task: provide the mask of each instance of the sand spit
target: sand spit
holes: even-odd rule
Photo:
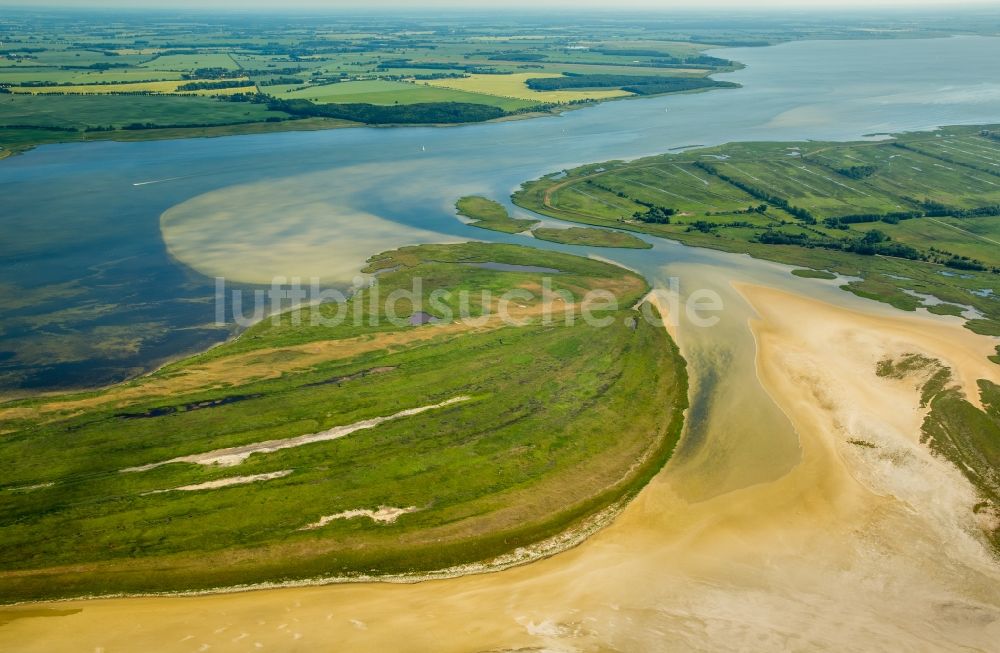
[[[210,451],[203,453],[179,457],[160,462],[123,469],[122,472],[141,472],[172,463],[187,463],[203,465],[215,465],[227,467],[239,465],[255,453],[267,453],[314,443],[338,439],[360,430],[372,428],[386,422],[422,413],[469,400],[469,396],[458,396],[440,403],[404,410],[391,415],[363,420],[352,424],[335,427],[321,432],[277,440],[273,440]]]
[[[878,360],[914,351],[952,366],[963,385],[980,374],[996,380],[1000,368],[984,360],[995,344],[954,324],[911,314],[848,310],[771,288],[741,286],[726,297],[732,312],[748,304],[756,314],[748,323],[756,343],[755,368],[737,381],[744,385],[761,384],[796,428],[801,455],[791,469],[771,479],[692,500],[684,488],[727,479],[727,471],[677,458],[610,523],[577,546],[557,541],[551,550],[563,553],[504,571],[403,585],[387,583],[348,584],[178,598],[161,597],[78,601],[6,609],[32,611],[0,627],[0,647],[25,653],[94,650],[220,651],[267,650],[433,651],[439,653],[521,649],[587,653],[603,651],[755,651],[994,650],[1000,633],[1000,563],[986,550],[970,511],[976,495],[952,465],[929,454],[918,441],[922,410],[913,381],[880,378],[874,373]],[[710,432],[705,446],[716,452],[731,449],[725,468],[752,454],[733,445],[743,437],[739,433]],[[746,424],[746,429],[778,430],[777,424]],[[77,614],[54,615],[68,608],[82,609]],[[755,448],[768,448],[768,440],[754,440]]]
[[[384,506],[379,506],[378,510],[364,509],[359,509],[349,510],[327,516],[323,516],[317,521],[301,528],[300,530],[314,530],[322,527],[336,520],[343,519],[351,519],[357,517],[366,517],[378,523],[384,523],[386,524],[395,522],[400,516],[418,511],[417,507],[413,506],[405,508],[399,508]]]
[[[677,305],[678,299],[677,293],[663,288],[657,288],[652,290],[643,297],[633,306],[633,310],[641,310],[647,318],[652,318],[652,314],[643,306],[647,304],[655,308],[663,325],[675,343],[680,343],[680,333],[678,327]]]
[[[265,481],[272,480],[285,477],[293,473],[293,470],[283,470],[281,471],[244,476],[231,477],[195,484],[166,489],[152,491],[143,493],[143,495],[157,494],[176,491],[197,491],[214,489]]]

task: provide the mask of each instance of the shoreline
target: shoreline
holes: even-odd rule
[[[665,343],[676,360],[675,370],[676,382],[683,392],[683,401],[678,403],[679,410],[670,421],[664,423],[662,432],[620,478],[603,488],[593,497],[550,516],[541,523],[551,534],[539,540],[491,558],[442,568],[410,573],[356,574],[312,577],[294,580],[231,585],[179,591],[91,594],[52,599],[60,602],[126,598],[224,595],[269,589],[367,583],[413,583],[472,575],[492,573],[538,561],[575,547],[609,524],[662,467],[672,455],[684,424],[683,416],[687,401],[687,376],[685,362],[665,329],[663,334]],[[194,358],[221,345],[233,342],[248,331],[248,327],[205,350],[179,357],[162,365],[155,370],[103,389],[126,386],[138,379],[147,378],[175,362]],[[44,604],[50,600],[22,601],[0,604],[0,607]],[[76,393],[51,393],[57,396],[63,394],[72,402],[73,395],[101,391],[97,388]],[[379,271],[363,273],[373,279]],[[264,321],[279,312],[275,312],[260,318]],[[650,285],[643,279],[647,292]],[[30,399],[45,398],[41,394]],[[281,313],[295,309],[285,308]]]
[[[718,90],[729,90],[734,87],[720,86],[648,95],[626,95],[608,98],[556,104],[546,108],[509,114],[483,121],[443,123],[394,123],[372,124],[333,118],[313,117],[291,118],[272,123],[262,122],[210,125],[202,127],[174,127],[168,126],[137,130],[118,129],[111,131],[84,131],[70,132],[81,137],[70,139],[56,139],[0,148],[0,161],[27,153],[41,146],[101,142],[148,142],[205,138],[216,138],[278,133],[356,128],[389,129],[422,128],[454,128],[487,124],[495,124],[560,116],[567,112],[594,107],[609,102],[621,100],[637,100],[698,93],[706,93]],[[728,74],[744,69],[745,65],[740,64],[732,70],[716,71],[704,77],[708,79],[715,74]],[[61,133],[38,129],[39,133],[56,134]]]
[[[295,631],[308,646],[340,645],[357,651],[380,651],[401,634],[418,650],[459,651],[573,646],[581,650],[653,646],[666,640],[697,651],[712,642],[725,648],[757,635],[779,647],[803,642],[794,635],[808,627],[811,645],[822,649],[899,645],[922,651],[961,646],[985,650],[1000,631],[1000,601],[994,593],[1000,567],[962,525],[969,521],[955,510],[970,499],[959,473],[919,448],[919,392],[909,383],[876,377],[872,363],[883,353],[921,346],[955,361],[978,355],[987,340],[953,325],[905,314],[896,317],[844,308],[777,288],[736,283],[754,313],[748,325],[757,344],[755,375],[795,425],[803,457],[792,469],[774,478],[707,498],[685,499],[678,494],[692,475],[707,472],[676,457],[631,501],[578,545],[502,572],[372,583],[361,580],[322,587],[252,588],[229,594],[35,602],[0,608],[0,615],[11,618],[2,632],[11,646],[50,653],[90,647],[141,649],[156,641],[160,650],[187,650],[203,641],[219,651],[238,650],[243,636],[278,647]],[[878,426],[879,445],[891,458],[846,442],[843,430]],[[106,626],[125,619],[137,628],[111,635]],[[594,620],[605,626],[599,630],[572,627]],[[556,587],[564,588],[557,603],[550,599]],[[829,344],[854,343],[845,351]]]
[[[121,593],[87,595],[37,601],[22,601],[10,603],[0,603],[0,615],[10,608],[122,599],[126,600],[137,599],[203,597],[216,597],[272,590],[370,584],[407,585],[496,573],[540,561],[577,547],[598,532],[610,525],[629,503],[627,499],[612,504],[584,519],[580,524],[560,533],[530,545],[486,561],[453,566],[438,570],[400,574],[317,577],[297,580],[266,582],[221,587],[198,590],[183,590],[171,592]]]

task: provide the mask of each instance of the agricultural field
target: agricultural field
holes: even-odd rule
[[[210,68],[237,71],[241,69],[241,65],[228,53],[221,53],[206,52],[197,54],[159,54],[144,62],[139,67],[155,70],[176,71],[183,72]]]
[[[705,54],[714,46],[670,31],[650,30],[638,40],[630,29],[594,20],[563,27],[523,24],[501,35],[488,21],[465,23],[456,31],[432,23],[421,29],[410,20],[347,18],[289,18],[212,20],[156,18],[153,22],[118,16],[111,27],[101,15],[78,14],[71,20],[38,20],[32,13],[14,12],[0,21],[0,94],[56,96],[114,96],[121,105],[94,104],[106,115],[98,126],[141,123],[154,126],[141,134],[114,129],[100,138],[134,139],[176,137],[179,124],[202,129],[196,115],[163,123],[153,119],[124,119],[132,106],[124,99],[136,95],[203,95],[221,104],[265,105],[271,122],[236,121],[248,132],[296,128],[277,121],[308,121],[310,129],[358,124],[450,124],[500,119],[516,114],[560,110],[564,105],[691,90],[679,82],[707,89],[725,85],[709,78],[712,73],[735,70],[740,64]],[[57,106],[21,123],[0,122],[0,157],[39,143],[84,140],[79,132],[44,130],[44,116],[61,111]],[[534,87],[531,81],[556,79],[558,88]]]
[[[527,80],[550,77],[559,77],[560,75],[552,73],[512,73],[497,75],[470,75],[459,78],[430,80],[422,83],[436,87],[458,90],[488,96],[497,96],[531,100],[541,103],[562,103],[580,101],[608,99],[628,96],[632,94],[621,89],[605,90],[596,89],[583,91],[534,91],[526,85]]]
[[[1000,174],[1000,140],[992,138],[985,141],[975,135],[945,133],[933,139],[904,139],[905,145],[913,151],[924,153],[929,157],[946,162],[952,162],[970,168],[993,174]]]
[[[1000,220],[996,217],[957,218],[953,217],[941,217],[902,221],[897,224],[889,224],[879,225],[881,229],[895,240],[917,247],[932,243],[936,247],[964,256],[983,261],[995,260],[1000,249]]]
[[[179,80],[175,81],[152,81],[134,82],[44,86],[17,87],[11,90],[11,94],[49,94],[72,95],[115,94],[166,94],[185,95],[192,94],[215,95],[224,95],[247,92],[248,86],[236,86],[231,88],[186,90],[181,87],[191,82]],[[245,78],[234,78],[223,81],[236,83],[249,81]]]
[[[513,198],[516,204],[539,213],[574,222],[640,231],[700,246],[751,254],[827,274],[832,272],[859,278],[844,284],[846,290],[908,310],[922,309],[965,317],[967,327],[981,333],[1000,334],[1000,171],[988,167],[991,161],[1000,159],[1000,140],[994,127],[951,127],[928,133],[910,133],[883,140],[851,143],[738,143],[624,162],[592,164],[525,183]]]
[[[470,244],[406,247],[371,259],[382,298],[423,278],[423,307],[407,299],[393,310],[368,300],[374,289],[321,308],[324,321],[360,303],[364,321],[319,325],[295,311],[261,322],[230,343],[170,365],[149,376],[99,391],[6,403],[0,414],[0,456],[18,462],[0,482],[2,524],[0,602],[102,593],[185,590],[329,575],[412,574],[490,559],[580,525],[583,520],[632,495],[666,462],[678,437],[687,396],[684,364],[661,324],[650,323],[630,308],[647,292],[646,280],[621,268],[593,260],[517,246]],[[612,292],[620,309],[603,305],[594,317],[611,318],[612,326],[592,326],[580,318],[585,292],[598,289]],[[540,291],[543,274],[561,299],[553,319],[575,313],[573,324],[547,324]],[[513,323],[497,315],[497,297],[519,288]],[[471,322],[458,319],[462,291],[470,293]],[[434,290],[450,291],[440,305],[427,302]]]
[[[443,87],[428,86],[424,84],[381,80],[353,81],[303,87],[294,85],[286,86],[266,87],[267,93],[282,99],[304,99],[318,104],[333,103],[366,103],[382,105],[451,102],[480,103],[498,107],[505,110],[516,110],[535,106],[533,102],[476,93],[471,93]]]
[[[0,137],[0,157],[28,149],[38,144],[110,139],[121,140],[144,140],[152,138],[179,138],[254,133],[292,128],[303,129],[320,129],[351,124],[340,121],[317,119],[295,120],[288,114],[270,109],[264,104],[225,102],[195,94],[173,95],[58,95],[0,94]]]
[[[55,70],[44,68],[27,68],[7,67],[0,69],[0,84],[9,84],[13,87],[29,84],[61,84],[84,85],[129,82],[145,82],[178,80],[182,79],[182,72],[139,69],[85,70]]]
[[[83,130],[90,128],[111,126],[119,129],[134,123],[153,123],[163,125],[192,124],[222,124],[265,121],[271,118],[287,118],[286,114],[269,110],[267,105],[216,101],[210,98],[190,96],[154,95],[111,96],[105,95],[70,95],[48,96],[25,94],[0,95],[0,125],[35,125],[39,128],[61,128]]]

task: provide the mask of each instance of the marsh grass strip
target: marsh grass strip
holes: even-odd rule
[[[418,414],[469,400],[470,396],[458,396],[439,403],[405,410],[387,416],[377,417],[346,425],[338,426],[324,431],[284,439],[267,441],[234,447],[219,449],[199,454],[184,456],[145,465],[123,469],[122,472],[141,472],[172,463],[190,463],[202,465],[215,465],[227,467],[241,464],[254,453],[268,453],[313,443],[338,439],[360,430],[372,428],[386,422]]]

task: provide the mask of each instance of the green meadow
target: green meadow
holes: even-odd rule
[[[539,213],[569,221],[643,232],[699,246],[744,253],[799,267],[795,275],[832,278],[834,273],[860,278],[844,284],[845,290],[910,311],[923,307],[938,314],[965,315],[967,327],[979,333],[1000,335],[1000,167],[1000,144],[996,127],[948,127],[934,132],[905,134],[884,140],[847,143],[737,143],[623,162],[595,163],[525,183],[513,198],[516,204]]]
[[[425,301],[437,290],[451,293],[424,308],[438,322],[408,321],[417,306],[410,299],[397,306],[402,322],[393,323],[371,287],[356,294],[345,304],[323,304],[318,315],[329,320],[342,309],[363,319],[338,325],[315,325],[308,310],[288,312],[250,328],[236,340],[168,366],[151,375],[95,392],[48,396],[6,404],[0,412],[0,457],[9,463],[0,487],[0,598],[5,602],[110,593],[176,591],[357,574],[414,574],[493,558],[575,527],[590,516],[633,495],[666,462],[679,436],[687,395],[684,363],[661,325],[648,322],[630,309],[648,289],[642,277],[603,262],[516,246],[470,244],[407,247],[372,258],[369,270],[378,273],[380,295],[410,288],[414,277],[422,278]],[[252,453],[231,467],[171,460],[224,449],[297,438],[362,423],[343,437]],[[600,327],[581,320],[584,294],[592,289],[612,293],[619,307],[597,306],[593,315],[610,323]],[[513,325],[490,316],[502,292],[518,290]],[[552,321],[546,322],[541,293],[544,275],[560,298]],[[400,511],[394,521],[352,515],[364,511]],[[448,319],[465,302],[476,324]],[[383,422],[363,429],[365,419]]]
[[[537,220],[517,219],[513,218],[502,205],[492,200],[477,196],[466,196],[456,201],[456,209],[459,214],[470,219],[470,225],[504,233],[520,233],[537,224]]]
[[[528,219],[516,219],[511,216],[503,205],[480,196],[467,196],[457,200],[456,209],[459,214],[472,220],[469,225],[505,233],[521,233],[529,230],[536,239],[564,244],[597,247],[647,249],[653,246],[633,235],[619,231],[586,227],[554,228],[536,228],[539,221]]]
[[[631,95],[677,92],[694,83],[708,88],[726,84],[709,79],[711,73],[733,71],[740,64],[704,55],[713,44],[681,39],[669,30],[651,29],[641,41],[632,37],[632,28],[597,21],[554,29],[546,24],[524,24],[500,36],[487,21],[474,21],[456,32],[431,23],[416,36],[410,20],[325,17],[308,25],[280,17],[248,23],[241,20],[201,23],[159,17],[151,21],[125,16],[110,31],[101,16],[80,14],[75,23],[38,21],[20,13],[5,20],[9,35],[0,46],[0,101],[15,104],[0,112],[0,157],[44,143],[77,141],[92,138],[126,140],[175,138],[179,129],[192,137],[215,135],[214,125],[225,123],[228,133],[343,127],[347,124],[453,124],[501,119],[526,113],[556,111],[565,105]],[[541,73],[561,79],[559,83],[579,90],[535,91],[521,81]],[[199,106],[172,103],[183,91],[169,81],[195,85],[206,102]],[[79,101],[98,93],[112,96],[89,102]],[[308,125],[280,125],[279,121],[309,121]]]
[[[122,96],[94,95],[65,95],[57,96],[9,94],[0,94],[0,126],[36,125],[39,132],[50,128],[73,129],[83,132],[90,129],[110,127],[120,129],[133,124],[153,123],[165,126],[198,124],[207,126],[224,124],[261,122],[270,119],[288,118],[286,114],[269,110],[265,105],[223,102],[210,98],[195,96],[142,95]],[[17,127],[8,127],[0,130],[2,138],[9,138],[9,133],[18,131]]]
[[[652,245],[628,233],[585,227],[573,227],[569,228],[540,228],[533,230],[532,234],[538,239],[557,243],[584,246],[639,249],[650,249]]]

